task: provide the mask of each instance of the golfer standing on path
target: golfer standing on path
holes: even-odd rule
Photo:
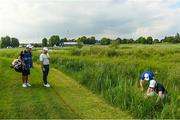
[[[28,81],[28,77],[30,74],[30,70],[33,66],[32,58],[32,54],[31,51],[33,46],[30,45],[32,44],[29,44],[27,45],[25,50],[21,51],[19,58],[20,61],[22,65],[22,83],[23,81],[22,87],[26,88],[24,87],[30,87],[31,85]]]
[[[40,56],[41,66],[43,74],[43,79],[45,88],[46,87],[50,87],[50,86],[47,81],[47,77],[49,72],[49,58],[48,49],[49,48],[45,47],[44,46],[42,54]]]

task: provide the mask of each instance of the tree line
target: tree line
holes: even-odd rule
[[[42,43],[36,43],[35,42],[34,47],[50,46],[48,47],[59,46],[64,46],[64,42],[75,42],[92,45],[95,44],[106,45],[115,44],[113,43],[120,44],[137,44],[135,43],[143,44],[147,44],[164,43],[164,42],[171,43],[180,43],[180,36],[178,32],[175,36],[167,36],[163,39],[159,40],[160,39],[154,39],[150,36],[146,38],[142,36],[135,40],[136,39],[130,38],[123,38],[123,39],[119,37],[115,39],[111,39],[111,38],[104,37],[99,40],[97,40],[94,36],[90,37],[83,36],[76,39],[74,39],[60,38],[59,35],[52,35],[49,39],[45,38],[42,39]],[[17,38],[13,37],[5,36],[7,37],[1,37],[0,44],[0,48],[15,47],[19,47],[19,40]]]
[[[168,43],[180,43],[180,36],[178,32],[175,36],[171,36],[165,37],[166,38],[160,40],[158,39],[154,39],[150,36],[146,38],[142,36],[135,40],[133,38],[127,39],[128,38],[123,38],[123,39],[119,37],[115,39],[111,39],[111,38],[104,37],[99,40],[97,40],[94,36],[90,37],[83,36],[76,39],[67,40],[67,38],[65,38],[59,39],[61,38],[57,35],[54,35],[49,38],[49,41],[47,38],[43,38],[42,42],[42,46],[51,46],[51,47],[55,45],[58,46],[63,46],[63,43],[66,42],[76,42],[86,44],[93,45],[91,44],[96,44],[107,45],[111,44],[115,41],[118,44],[137,44],[135,43],[144,44],[150,44],[163,43],[167,42]]]
[[[1,37],[0,42],[0,48],[14,47],[12,48],[16,47],[19,47],[19,43],[20,44],[18,39],[14,37],[10,38],[12,37],[6,36],[5,37]]]
[[[133,44],[137,43],[142,44],[149,44],[162,43],[166,43],[164,42],[171,43],[180,43],[180,36],[178,32],[175,36],[171,36],[165,37],[166,38],[160,40],[158,39],[154,39],[150,36],[146,38],[144,37],[140,37],[136,40],[135,40],[131,38],[129,39],[125,38],[123,39],[119,38],[119,37],[114,40],[113,40],[109,38],[105,38],[105,37],[100,40],[100,43],[103,45],[108,45],[112,43],[114,41],[115,41],[119,44]]]

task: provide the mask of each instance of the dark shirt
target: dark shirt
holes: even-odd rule
[[[163,94],[166,93],[167,93],[167,92],[164,87],[164,86],[158,83],[157,83],[155,87],[156,94],[157,92],[158,94],[161,90]]]
[[[32,68],[32,53],[31,52],[27,52],[26,50],[22,51],[21,50],[20,57],[23,62],[24,62],[25,66],[24,65],[23,69],[28,70],[31,68]]]

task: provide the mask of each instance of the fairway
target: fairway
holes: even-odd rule
[[[21,74],[20,74],[9,68],[10,62],[11,64],[11,59],[0,57],[0,93],[1,97],[0,102],[0,118],[8,118],[12,119],[16,118],[17,119],[21,118],[28,119],[50,119],[55,118],[53,119],[67,118],[71,119],[72,118],[113,118],[132,118],[127,113],[123,112],[116,108],[114,108],[104,102],[103,98],[101,98],[93,94],[88,90],[79,84],[74,80],[63,73],[55,69],[51,69],[49,77],[49,81],[52,87],[48,88],[43,87],[42,80],[42,74],[39,66],[35,65],[31,71],[30,80],[29,80],[32,86],[27,88],[22,88]]]

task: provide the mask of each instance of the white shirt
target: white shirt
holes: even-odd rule
[[[46,54],[42,53],[40,56],[40,61],[43,62],[43,65],[49,65],[49,54],[48,53]]]

